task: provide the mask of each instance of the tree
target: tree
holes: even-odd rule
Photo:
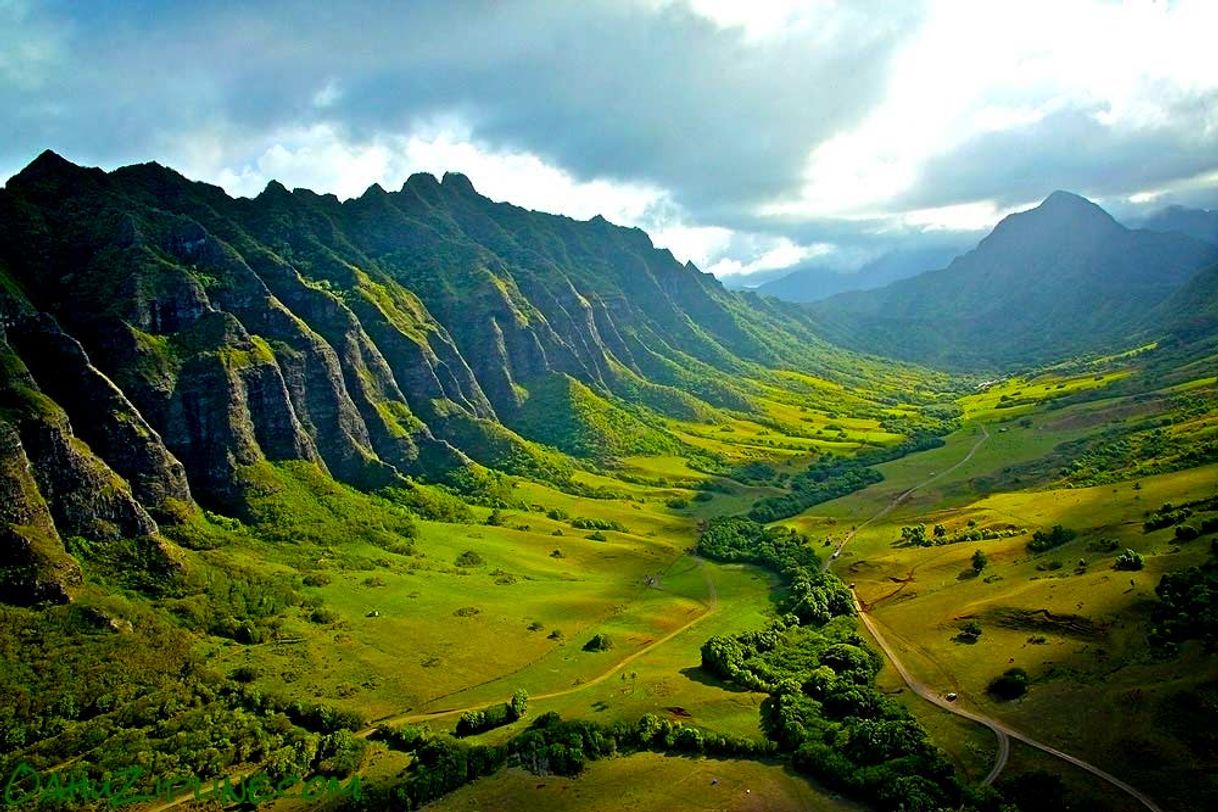
[[[509,703],[510,713],[515,719],[519,719],[526,715],[528,703],[528,693],[523,689],[517,689],[514,693]]]
[[[992,680],[986,689],[996,699],[1007,701],[1022,697],[1028,691],[1029,678],[1027,672],[1021,668],[1014,668],[1006,670],[1001,676]]]
[[[1144,557],[1132,549],[1127,549],[1117,556],[1114,562],[1114,567],[1116,570],[1137,571],[1144,569]]]
[[[978,549],[974,553],[971,560],[972,567],[975,573],[980,574],[988,564],[988,557],[982,550]]]
[[[947,535],[947,531],[945,526],[941,524],[936,524],[933,528],[933,534],[936,539],[944,539]]]
[[[583,647],[583,651],[596,652],[601,652],[606,651],[612,648],[613,644],[610,638],[606,635],[601,633],[596,633]]]
[[[969,619],[960,626],[960,631],[957,639],[962,642],[975,643],[982,634],[983,629],[980,623],[974,619]]]

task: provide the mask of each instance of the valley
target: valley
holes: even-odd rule
[[[98,806],[125,769],[156,786],[128,803],[150,812],[215,803],[192,787],[221,787],[228,801],[275,809],[664,808],[676,797],[697,808],[1033,810],[1047,796],[1064,808],[1205,810],[1218,801],[1212,779],[1215,670],[1209,588],[1218,528],[1218,381],[1202,276],[1179,283],[1198,307],[1110,341],[1106,354],[1064,341],[1059,358],[1002,370],[947,371],[844,349],[819,336],[816,312],[725,288],[632,229],[530,212],[481,197],[464,176],[413,176],[398,193],[376,189],[346,202],[273,185],[255,199],[236,199],[153,164],[102,173],[44,154],[0,192],[1,434],[5,535],[0,769],[18,808]],[[304,797],[291,788],[313,781],[329,793]]]

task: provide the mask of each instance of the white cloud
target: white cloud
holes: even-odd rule
[[[902,226],[925,231],[975,231],[988,229],[1007,215],[1035,207],[1038,203],[1032,202],[1010,207],[999,208],[992,199],[967,203],[908,211],[897,214],[892,218]]]
[[[341,87],[336,79],[330,78],[326,83],[313,97],[312,103],[315,108],[322,109],[330,107],[342,97],[342,91]]]
[[[1214,47],[1213,32],[1218,30],[1218,2],[1195,0],[1170,4],[1136,0],[1118,4],[1096,0],[1040,0],[1004,5],[958,0],[939,0],[893,61],[885,99],[856,128],[839,133],[811,149],[800,195],[765,205],[761,214],[796,218],[847,217],[885,209],[919,183],[923,166],[982,134],[1034,126],[1051,113],[1068,108],[1083,111],[1105,126],[1126,130],[1192,126],[1200,137],[1211,137],[1218,126],[1218,112],[1211,107],[1193,112],[1194,121],[1181,122],[1179,109],[1189,101],[1218,88],[1218,47]],[[983,220],[975,203],[972,209],[953,212],[943,223],[957,218],[975,224]],[[924,218],[913,213],[913,224]]]
[[[718,226],[669,225],[649,232],[653,242],[658,247],[667,248],[676,256],[705,269],[728,251],[732,241],[733,230]]]
[[[768,238],[770,246],[750,259],[743,260],[732,257],[724,257],[706,269],[718,277],[737,276],[790,267],[804,260],[833,253],[834,249],[832,245],[825,243],[818,243],[811,245],[799,245],[784,237]]]
[[[351,142],[337,126],[327,123],[279,131],[257,146],[238,146],[252,156],[238,160],[228,153],[241,140],[226,132],[196,132],[169,147],[186,174],[216,183],[234,195],[255,196],[274,178],[290,188],[302,187],[347,198],[359,196],[374,183],[395,191],[412,173],[427,172],[438,176],[450,171],[466,174],[482,195],[524,207],[586,220],[598,215],[618,224],[646,229],[657,247],[670,249],[680,262],[689,261],[720,275],[786,267],[828,249],[824,246],[800,246],[785,238],[738,232],[724,226],[695,224],[668,191],[651,184],[598,178],[583,180],[529,152],[497,149],[476,142],[467,126],[455,118],[422,121],[409,135],[381,135],[365,143]]]

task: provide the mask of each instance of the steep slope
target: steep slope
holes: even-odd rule
[[[1209,340],[1213,344],[1218,338],[1218,265],[1208,268],[1195,275],[1187,284],[1151,312],[1147,318],[1148,328],[1163,332],[1176,342],[1187,343]]]
[[[942,270],[931,272],[872,291],[843,294],[810,306],[810,310],[828,335],[846,346],[890,356],[951,367],[992,368],[1051,360],[1078,353],[1112,348],[1141,337],[1146,312],[1166,300],[1199,269],[1218,260],[1218,247],[1180,234],[1129,230],[1120,225],[1098,206],[1076,195],[1057,191],[1035,209],[1005,218],[977,247]]]
[[[202,508],[248,518],[266,492],[292,487],[276,480],[277,464],[299,464],[362,490],[410,486],[410,478],[461,483],[473,463],[564,484],[579,459],[603,461],[631,453],[688,451],[665,427],[662,416],[705,422],[724,409],[748,412],[771,368],[789,368],[849,382],[865,380],[867,363],[822,341],[800,309],[752,295],[731,293],[691,265],[682,265],[639,230],[530,212],[481,197],[463,175],[414,175],[395,193],[373,186],[361,198],[345,201],[272,183],[255,199],[238,199],[152,163],[107,172],[79,167],[47,151],[0,190],[0,340],[5,373],[0,418],[9,525],[25,529],[6,545],[7,560],[21,567],[25,595],[68,596],[73,582],[68,537],[96,543],[150,539],[123,549],[135,557],[162,549],[157,522],[179,522]],[[889,396],[906,398],[922,373],[890,366]]]
[[[964,244],[915,249],[890,251],[849,273],[835,268],[814,265],[800,268],[778,279],[764,283],[756,288],[757,292],[791,302],[808,303],[819,301],[842,292],[870,290],[934,269],[945,267],[954,258],[968,248]]]

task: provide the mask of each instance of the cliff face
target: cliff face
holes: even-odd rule
[[[412,477],[439,479],[472,462],[551,477],[557,457],[534,440],[576,455],[597,455],[602,445],[627,454],[630,442],[598,443],[583,428],[594,417],[621,435],[667,443],[616,402],[695,419],[714,405],[746,407],[749,399],[732,376],[759,363],[812,368],[834,358],[793,309],[725,291],[711,278],[657,250],[642,231],[530,212],[482,198],[463,175],[414,176],[396,193],[374,188],[349,202],[271,183],[256,199],[237,199],[151,163],[108,172],[78,167],[48,151],[0,190],[0,310],[4,327],[4,479],[8,558],[20,564],[26,597],[69,595],[78,575],[62,539],[148,538],[157,549],[157,521],[172,521],[195,504],[241,516],[247,487],[243,471],[264,461],[299,460],[358,488],[373,489]]]

